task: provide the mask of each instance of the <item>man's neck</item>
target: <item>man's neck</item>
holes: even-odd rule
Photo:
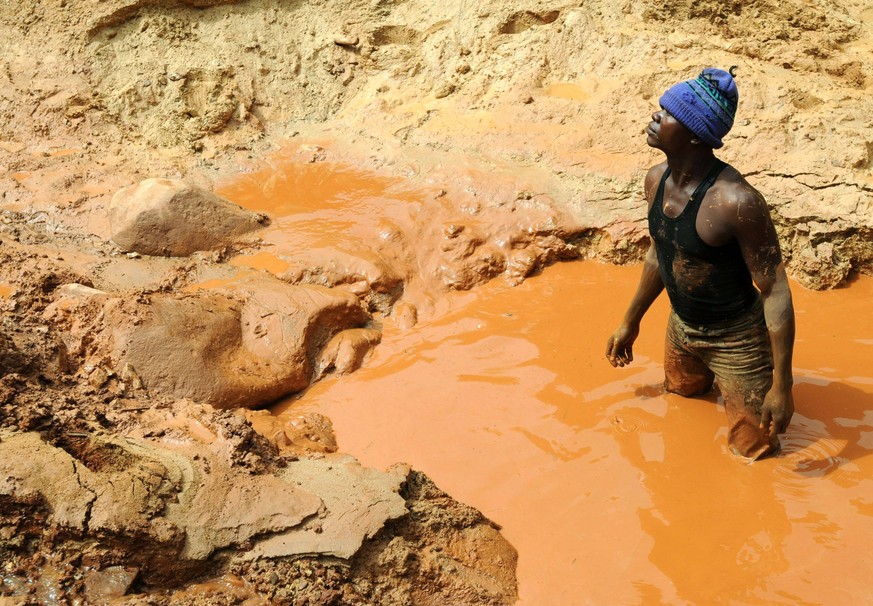
[[[691,183],[698,183],[703,179],[713,166],[716,160],[712,149],[707,147],[687,154],[675,154],[667,157],[667,162],[671,172],[670,177],[673,182],[679,187],[683,187]]]

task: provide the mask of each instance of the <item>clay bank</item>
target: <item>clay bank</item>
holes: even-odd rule
[[[738,162],[768,199],[792,277],[803,287],[826,290],[873,271],[873,72],[873,15],[863,2],[748,2],[727,8],[721,3],[593,2],[577,8],[550,2],[338,2],[69,0],[3,4],[0,103],[0,540],[2,595],[12,603],[102,603],[125,596],[126,603],[428,604],[509,604],[517,601],[516,551],[494,521],[445,493],[421,470],[396,459],[378,469],[364,466],[338,444],[329,414],[307,400],[324,377],[338,384],[373,359],[386,338],[439,320],[454,307],[452,293],[475,292],[494,279],[514,286],[560,262],[587,258],[621,264],[639,260],[648,245],[641,179],[653,159],[642,134],[664,85],[708,65],[737,65],[742,102],[722,158]],[[262,407],[289,395],[311,404],[275,417]],[[385,350],[403,360],[395,337]]]

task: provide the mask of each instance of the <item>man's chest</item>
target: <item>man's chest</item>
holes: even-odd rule
[[[666,220],[667,225],[673,224],[674,228],[670,230],[675,237],[682,233],[686,240],[693,234],[705,244],[712,247],[720,247],[730,242],[733,238],[729,224],[724,218],[725,203],[719,190],[712,188],[704,194],[699,201],[685,191],[669,192],[665,191],[661,204],[661,211]]]

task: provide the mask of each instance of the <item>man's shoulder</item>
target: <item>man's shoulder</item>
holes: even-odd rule
[[[719,198],[724,202],[734,206],[738,206],[757,205],[763,202],[763,196],[757,189],[753,187],[741,173],[731,165],[726,165],[716,181],[713,188],[719,194]]]
[[[769,211],[765,200],[762,194],[746,180],[744,176],[732,166],[728,165],[724,169],[711,189],[714,196],[711,208],[728,223],[735,224],[739,228],[750,221],[757,222],[759,218],[769,218]]]
[[[646,175],[644,186],[646,200],[648,201],[649,205],[653,202],[658,184],[668,165],[666,161],[664,161],[649,168]]]
[[[647,182],[651,179],[659,180],[667,168],[668,164],[666,160],[662,162],[652,166],[648,170],[646,176],[646,180]]]

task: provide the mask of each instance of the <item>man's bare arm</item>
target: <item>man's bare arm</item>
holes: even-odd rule
[[[769,427],[771,435],[785,432],[794,411],[792,391],[793,381],[792,360],[795,335],[795,322],[793,302],[776,232],[763,196],[747,185],[742,188],[733,221],[734,233],[753,279],[762,296],[765,319],[770,337],[774,360],[773,384],[764,401],[762,412],[762,427]]]
[[[613,366],[625,366],[633,360],[633,344],[639,334],[640,323],[645,313],[664,289],[664,285],[660,275],[658,260],[655,252],[654,243],[649,248],[637,290],[629,305],[621,324],[609,338],[606,351],[606,357]]]
[[[629,305],[621,324],[609,338],[606,350],[606,357],[613,366],[625,366],[633,360],[633,344],[639,334],[640,323],[646,312],[664,289],[664,285],[660,275],[659,265],[654,243],[652,243],[648,250],[637,290]],[[662,164],[651,168],[648,173],[645,180],[645,194],[649,209],[653,202],[659,180],[667,164]]]

